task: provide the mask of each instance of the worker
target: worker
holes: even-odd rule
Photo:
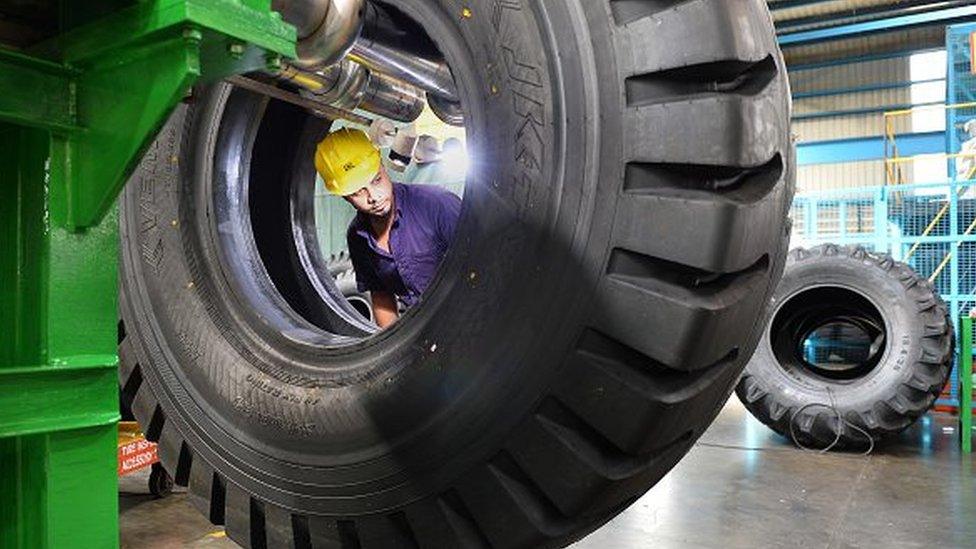
[[[419,137],[414,153],[414,163],[419,166],[427,166],[440,162],[442,153],[440,145],[436,137],[426,134]]]
[[[404,180],[412,184],[437,184],[443,187],[445,183],[443,170],[441,168],[441,149],[437,139],[429,135],[423,135],[418,138],[411,165],[404,173]]]
[[[376,147],[381,150],[385,149],[389,149],[393,146],[397,133],[397,129],[393,122],[387,119],[377,118],[370,126],[367,134]]]
[[[968,141],[963,142],[960,149],[960,155],[956,161],[956,183],[965,183],[976,178],[976,117],[966,122],[963,128],[966,133],[969,137]],[[976,198],[976,187],[968,184],[960,197],[967,199]]]
[[[376,323],[382,329],[394,324],[399,316],[398,301],[406,308],[416,305],[431,282],[452,241],[460,213],[461,201],[457,196],[436,186],[415,186],[392,182],[382,162],[380,153],[364,131],[344,128],[330,134],[317,145],[315,164],[328,192],[343,198],[358,211],[347,230],[347,243],[360,292],[370,292]]]

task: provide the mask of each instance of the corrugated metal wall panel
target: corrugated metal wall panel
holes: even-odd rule
[[[912,89],[906,84],[912,81],[911,57],[900,57],[826,66],[809,70],[791,71],[790,78],[794,94],[800,96],[794,100],[795,114],[802,119],[794,121],[793,132],[799,142],[823,141],[867,137],[880,137],[886,135],[889,122],[895,135],[920,131],[914,127],[911,115],[885,119],[884,112],[913,104]],[[883,159],[878,161],[800,166],[798,173],[798,190],[800,194],[817,191],[885,184],[887,178]],[[900,164],[900,181],[904,183],[929,183],[916,178],[916,166],[912,163]],[[878,112],[803,119],[804,115],[831,113],[870,108]],[[901,86],[890,89],[872,90],[866,88],[887,85]],[[917,171],[930,175],[921,177],[931,178],[932,168],[929,160],[929,168]],[[826,91],[832,94],[807,97],[802,95]],[[848,93],[833,93],[848,89]]]
[[[790,77],[794,95],[827,90],[857,89],[880,84],[904,83],[911,80],[909,58],[895,58],[791,72]],[[799,141],[818,141],[884,135],[886,128],[884,116],[880,113],[838,116],[795,121],[793,130]],[[795,99],[794,106],[796,115],[853,110],[863,108],[877,108],[888,111],[890,106],[911,104],[911,90],[906,88],[854,92],[845,94]],[[911,131],[911,119],[906,117],[892,120],[894,131],[900,133]]]
[[[876,90],[848,94],[795,99],[794,112],[797,116],[824,114],[832,112],[857,110],[862,109],[874,109],[895,110],[893,107],[910,105],[912,101],[911,91],[908,87],[900,89]]]
[[[879,54],[886,52],[942,48],[945,44],[944,27],[936,26],[871,35],[863,37],[819,43],[802,46],[792,46],[784,49],[784,55],[788,65],[799,65]]]
[[[883,184],[885,180],[885,162],[879,161],[858,162],[841,164],[827,164],[800,166],[797,171],[797,189],[798,193],[865,186]]]
[[[777,22],[822,15],[835,14],[860,9],[884,6],[896,7],[903,2],[899,0],[829,0],[793,8],[775,9],[779,2],[771,0],[767,3],[774,9],[774,18]]]
[[[789,71],[790,83],[794,94],[865,85],[883,82],[897,82],[908,81],[910,74],[910,66],[907,58],[893,58],[849,64],[834,65],[811,70]]]
[[[867,115],[836,117],[794,122],[793,132],[800,142],[811,141],[824,141],[851,138],[885,136],[885,119],[880,115]],[[892,120],[893,131],[897,134],[910,132],[912,124],[910,118],[900,118]]]

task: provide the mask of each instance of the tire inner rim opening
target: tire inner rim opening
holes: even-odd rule
[[[777,310],[770,325],[770,341],[774,355],[781,367],[834,381],[849,381],[863,377],[875,369],[884,355],[887,343],[887,333],[883,317],[875,305],[858,291],[840,287],[820,287],[803,291],[788,298]]]
[[[363,344],[381,331],[373,322],[370,295],[357,290],[345,245],[346,229],[354,214],[353,207],[341,199],[325,195],[312,161],[317,143],[331,130],[347,127],[369,130],[353,124],[319,119],[300,108],[224,84],[220,129],[212,138],[213,180],[210,191],[213,236],[220,251],[221,268],[244,305],[277,333],[294,342],[318,348],[338,348]],[[387,149],[380,149],[391,180],[408,185],[439,185],[462,197],[467,170],[464,144],[465,128],[443,126],[446,135],[438,139],[442,147],[448,144],[439,163],[449,170],[457,170],[459,153],[463,158],[463,174],[444,184],[414,165],[401,172],[392,168]],[[428,108],[417,122],[419,133],[437,133],[436,119]],[[447,261],[441,261],[424,297],[435,288]],[[401,318],[387,332],[409,321],[411,311],[401,310]],[[424,33],[421,46],[430,50],[434,41]],[[423,300],[414,307],[423,307]]]

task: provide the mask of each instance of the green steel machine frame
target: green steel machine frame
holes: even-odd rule
[[[957,382],[960,387],[960,412],[959,416],[961,448],[962,452],[967,454],[972,452],[972,446],[973,414],[963,412],[972,409],[973,401],[973,318],[964,315],[960,320],[960,354],[957,374],[958,378]]]
[[[118,408],[117,354],[117,228],[112,206],[126,179],[171,111],[200,79],[214,80],[279,64],[282,57],[295,57],[295,31],[270,9],[270,0],[108,0],[84,2],[37,0],[54,7],[56,35],[22,49],[0,45],[0,496],[0,548],[68,547],[113,547],[118,545],[116,455]]]

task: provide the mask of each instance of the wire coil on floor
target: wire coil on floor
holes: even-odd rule
[[[790,437],[795,446],[804,451],[822,454],[828,453],[838,445],[842,436],[842,425],[846,425],[856,432],[861,434],[868,440],[868,446],[867,450],[861,453],[862,456],[867,456],[871,454],[875,446],[875,442],[872,436],[864,429],[845,419],[837,408],[835,404],[833,393],[830,387],[826,387],[827,392],[830,399],[830,404],[816,403],[809,403],[797,409],[791,416],[789,424]],[[837,420],[837,424],[836,435],[833,441],[826,447],[819,449],[808,447],[801,443],[796,434],[795,429],[796,418],[805,410],[817,407],[822,407],[833,413]]]

